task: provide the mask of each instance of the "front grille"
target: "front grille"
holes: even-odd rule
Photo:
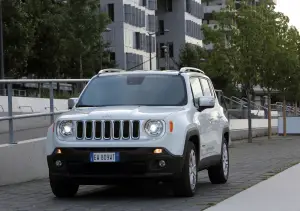
[[[94,139],[98,140],[105,139],[105,140],[112,139],[118,140],[119,139],[139,139],[140,135],[140,121],[136,120],[90,120],[88,121],[76,121],[76,135],[77,139],[85,139],[90,140]]]

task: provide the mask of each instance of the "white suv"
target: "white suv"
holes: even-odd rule
[[[108,69],[102,70],[88,82],[78,99],[71,101],[72,110],[58,117],[55,122],[48,130],[46,147],[51,189],[56,197],[70,197],[76,194],[80,185],[128,184],[128,182],[137,182],[145,179],[157,182],[168,182],[172,184],[175,195],[189,197],[194,195],[196,188],[198,171],[207,169],[210,180],[213,184],[227,182],[229,171],[229,161],[228,144],[230,140],[228,120],[221,105],[220,105],[211,81],[200,69],[185,67],[175,71],[171,70],[163,71],[125,71],[114,69]]]

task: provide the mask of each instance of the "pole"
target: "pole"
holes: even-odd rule
[[[150,66],[150,70],[152,70],[152,38],[151,40],[152,36],[150,34],[149,37],[149,58]]]
[[[4,79],[5,78],[4,71],[4,61],[3,40],[3,28],[2,11],[2,0],[0,0],[0,56],[1,72],[1,77],[0,79]],[[5,94],[5,85],[3,84],[2,83],[0,87],[2,93],[3,93],[4,96]]]

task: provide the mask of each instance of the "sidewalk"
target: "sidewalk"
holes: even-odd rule
[[[269,210],[276,211],[300,211],[300,195],[299,197],[300,189],[300,163],[258,184],[223,201],[216,205],[205,210],[206,211],[265,211]]]

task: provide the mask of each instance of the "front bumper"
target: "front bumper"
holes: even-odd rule
[[[155,148],[60,148],[61,152],[59,155],[56,148],[53,153],[47,157],[50,177],[62,178],[67,179],[72,179],[77,181],[81,184],[114,184],[119,182],[123,182],[123,180],[138,179],[168,179],[178,174],[182,171],[183,163],[183,157],[173,155],[164,149],[163,149],[161,154],[154,154]],[[100,162],[94,163],[90,161],[90,152],[119,152],[119,162],[105,162],[107,163]],[[162,159],[166,165],[162,167],[158,164]],[[56,164],[57,160],[61,161],[61,165],[59,168]]]

